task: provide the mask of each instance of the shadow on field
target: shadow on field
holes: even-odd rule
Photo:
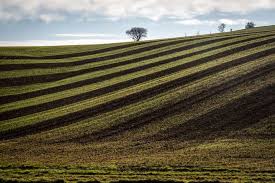
[[[149,112],[134,118],[126,121],[117,125],[112,126],[93,133],[75,138],[73,141],[78,142],[86,143],[87,142],[96,141],[105,138],[121,134],[126,131],[129,131],[133,129],[138,128],[150,123],[155,120],[160,120],[170,116],[181,112],[187,109],[192,105],[199,102],[206,100],[215,95],[223,93],[232,88],[248,81],[262,76],[273,71],[274,70],[274,66],[269,65],[266,67],[258,69],[240,77],[231,80],[220,85],[209,88],[199,93],[193,95],[188,98],[181,100],[173,105],[169,104],[160,109],[153,111],[149,111]],[[162,134],[158,134],[155,136],[148,138],[149,142],[153,139],[158,139],[165,134],[164,140],[167,136],[166,135],[170,134],[175,131],[178,132],[177,128],[173,129],[170,129]],[[193,122],[183,126],[191,128]],[[193,134],[194,129],[188,132],[187,134]],[[219,120],[224,119],[220,115],[218,119]],[[245,110],[241,110],[239,111],[245,112]],[[194,124],[199,124],[199,121]],[[235,115],[231,113],[232,117]],[[265,97],[262,94],[261,97]],[[236,101],[237,103],[242,101]],[[226,111],[227,109],[223,110]],[[179,128],[182,129],[182,127]],[[202,131],[202,130],[196,129]]]
[[[75,123],[79,121],[93,117],[98,115],[104,113],[132,104],[136,103],[140,101],[145,100],[158,94],[163,93],[170,90],[197,80],[201,78],[209,76],[230,68],[249,62],[251,62],[269,55],[273,55],[275,48],[272,48],[267,50],[257,53],[240,58],[234,60],[223,64],[218,65],[202,71],[165,83],[156,86],[151,88],[146,89],[136,93],[131,94],[127,96],[120,98],[95,106],[91,108],[84,109],[76,112],[67,114],[63,116],[47,120],[8,131],[2,132],[0,134],[0,140],[15,138],[32,134],[38,133],[60,127]],[[124,122],[123,126],[113,127],[107,128],[107,136],[113,135],[113,130],[117,135],[117,132],[124,131],[134,126]],[[23,113],[23,107],[20,112],[16,113],[10,113],[10,111],[1,114],[0,120],[15,118],[19,114],[20,117]],[[25,113],[27,114],[31,114],[34,112],[31,110],[26,110]],[[98,134],[92,134],[92,136],[101,136],[102,132]],[[44,109],[42,107],[42,112]],[[104,132],[104,136],[106,136]]]
[[[193,119],[171,128],[160,132],[153,137],[152,138],[156,140],[183,140],[206,139],[212,139],[218,137],[225,136],[233,132],[241,130],[246,128],[275,113],[275,94],[274,96],[275,85],[270,85],[255,92],[239,99],[218,109],[216,109],[197,118]]]

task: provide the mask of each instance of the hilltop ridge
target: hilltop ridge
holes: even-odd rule
[[[225,182],[238,180],[270,182],[274,181],[274,161],[275,83],[275,25],[257,28],[210,35],[165,39],[149,41],[80,46],[38,47],[0,47],[0,143],[1,179],[6,180],[14,176],[18,180],[52,180],[79,181],[98,180],[104,182],[115,180],[144,180],[203,181],[214,180]],[[25,169],[29,172],[26,176],[22,176]],[[47,173],[41,173],[44,169]]]

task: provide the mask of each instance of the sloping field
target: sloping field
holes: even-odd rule
[[[0,48],[0,181],[12,180],[17,181],[84,181],[104,182],[117,181],[193,182],[207,181],[228,182],[236,181],[245,182],[275,182],[275,58],[275,25],[247,30],[218,34],[140,42],[85,46],[31,47]]]

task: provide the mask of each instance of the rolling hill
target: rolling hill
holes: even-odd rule
[[[136,181],[175,182],[179,181],[196,182],[208,181],[225,182],[240,181],[271,182],[275,181],[275,125],[275,26],[268,26],[225,33],[148,41],[82,46],[31,47],[0,47],[0,181],[27,181],[85,182]]]

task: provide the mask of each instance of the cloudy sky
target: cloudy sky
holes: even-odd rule
[[[245,23],[249,21],[254,21],[257,26],[270,25],[275,24],[275,0],[0,0],[0,45],[49,45],[72,44],[94,44],[112,42],[129,41],[129,38],[125,35],[125,31],[134,26],[138,26],[147,28],[149,32],[148,39],[183,36],[188,35],[212,33],[217,32],[217,26],[221,23],[225,23],[227,31],[231,29],[235,30],[243,28]]]

